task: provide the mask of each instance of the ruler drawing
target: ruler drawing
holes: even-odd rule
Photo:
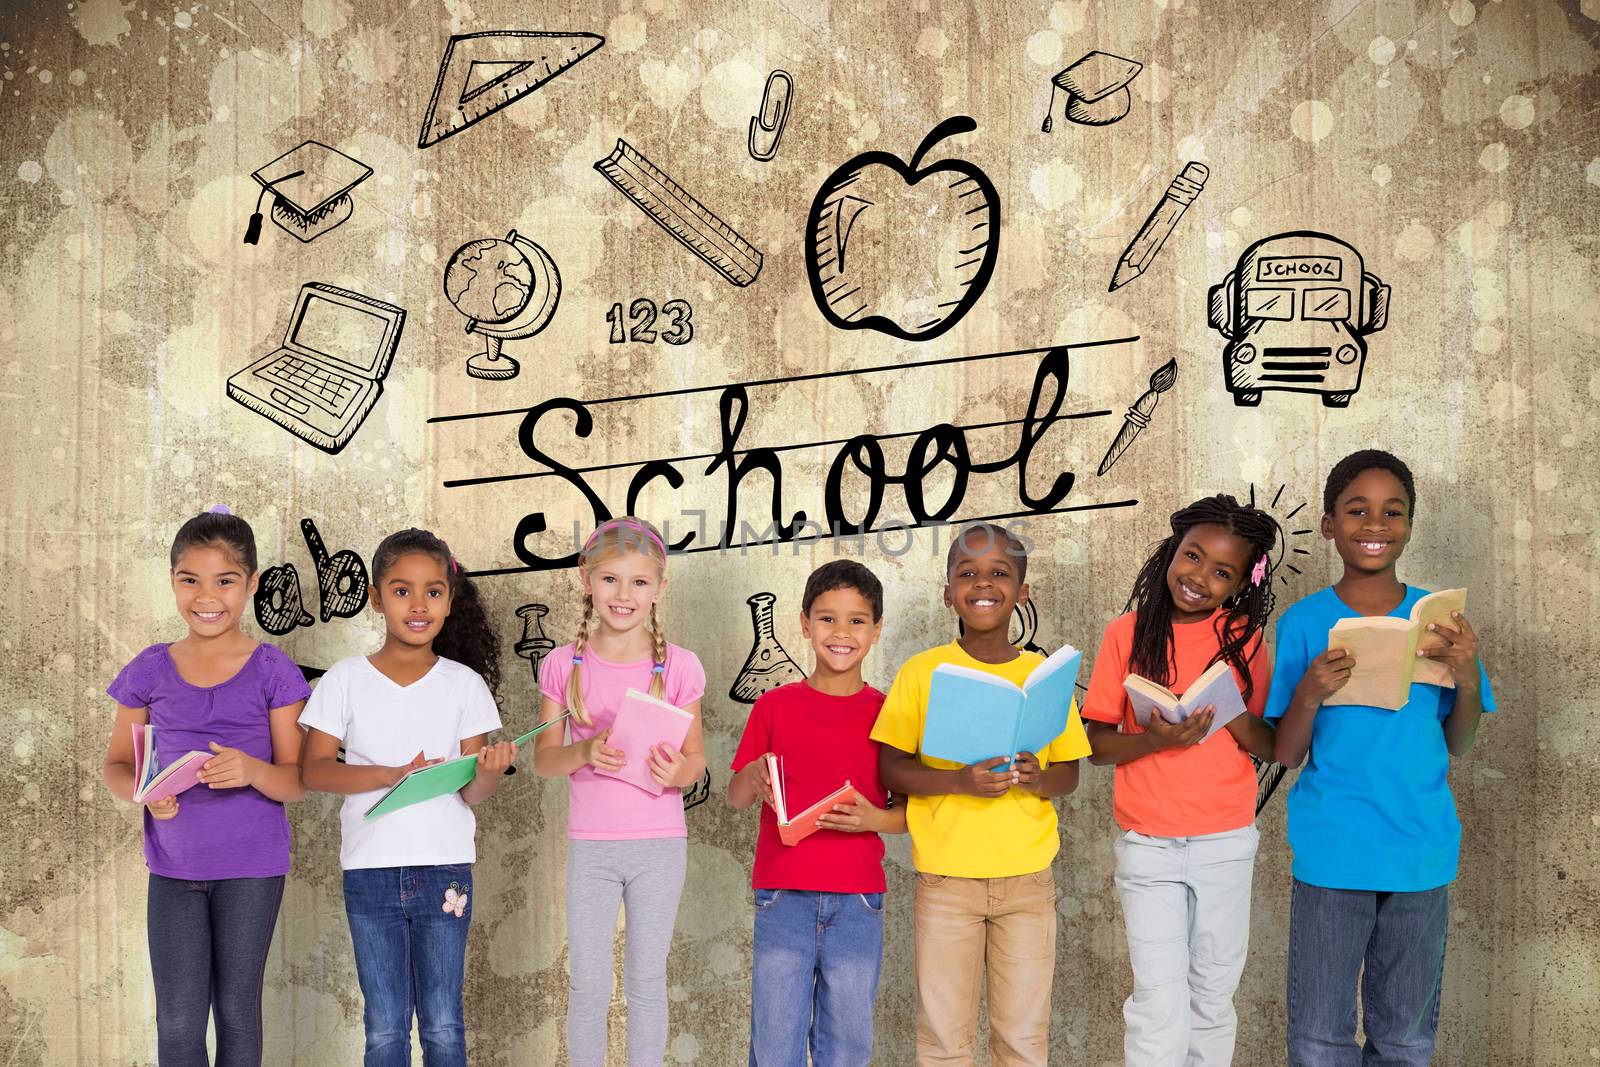
[[[590,33],[564,33],[529,31],[495,31],[451,36],[441,59],[438,76],[423,122],[418,148],[425,148],[459,132],[543,85],[604,45],[604,37]]]
[[[624,140],[619,139],[613,153],[595,164],[595,168],[660,226],[736,286],[746,286],[754,281],[762,267],[763,255],[731,227]]]

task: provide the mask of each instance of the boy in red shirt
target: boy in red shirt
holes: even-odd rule
[[[789,1067],[810,1062],[817,1067],[864,1064],[872,1058],[874,1002],[882,958],[885,878],[881,834],[906,832],[905,809],[891,806],[878,774],[879,745],[869,737],[885,695],[863,682],[861,662],[882,631],[883,586],[869,569],[851,560],[836,560],[817,569],[808,580],[801,605],[801,626],[815,653],[816,666],[809,678],[764,693],[755,704],[733,760],[728,802],[739,811],[763,801],[753,874],[755,914],[750,1063],[756,1067]],[[855,790],[855,802],[837,805],[820,820],[818,831],[791,846],[781,843],[766,755],[782,758],[784,803],[791,818],[849,782]]]

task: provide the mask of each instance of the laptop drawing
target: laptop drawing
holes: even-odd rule
[[[379,397],[405,324],[405,309],[350,291],[315,282],[302,286],[281,347],[229,378],[227,396],[322,450],[336,455],[350,440]]]

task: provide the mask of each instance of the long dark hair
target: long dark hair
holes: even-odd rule
[[[409,527],[387,536],[379,545],[372,558],[372,581],[376,587],[393,563],[403,555],[415,552],[430,555],[441,563],[448,577],[451,602],[450,612],[433,643],[435,654],[463,663],[481,675],[492,691],[497,692],[501,678],[499,640],[476,586],[464,573],[445,542],[429,531]]]
[[[1156,544],[1139,572],[1125,610],[1137,610],[1129,670],[1164,685],[1172,684],[1174,671],[1171,595],[1166,585],[1166,574],[1187,531],[1195,525],[1215,523],[1248,543],[1251,549],[1245,581],[1238,592],[1223,604],[1227,612],[1215,621],[1220,648],[1212,663],[1225,659],[1244,679],[1243,696],[1248,703],[1254,688],[1247,657],[1258,650],[1274,605],[1271,555],[1277,540],[1277,523],[1269,514],[1257,508],[1240,505],[1233,496],[1219,495],[1200,499],[1170,515],[1171,535]],[[1253,581],[1256,567],[1261,567],[1260,581]],[[1246,650],[1254,639],[1257,648]]]

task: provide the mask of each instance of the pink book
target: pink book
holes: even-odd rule
[[[680,750],[694,721],[693,715],[648,694],[629,688],[615,718],[606,746],[625,752],[627,762],[619,771],[612,771],[596,768],[596,773],[618,778],[655,795],[663,794],[665,788],[652,777],[648,764],[651,747],[658,744],[669,744]]]
[[[213,756],[209,752],[189,751],[158,772],[154,727],[141,723],[133,723],[135,787],[133,802],[147,804],[175,796],[197,784],[201,768]]]

